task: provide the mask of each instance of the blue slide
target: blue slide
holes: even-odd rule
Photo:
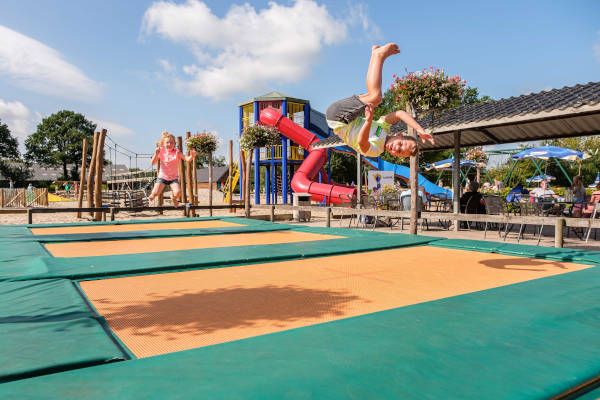
[[[395,164],[385,161],[380,158],[369,158],[363,157],[363,160],[376,169],[387,171],[393,171],[395,175],[408,182],[410,175],[410,169],[404,166]],[[318,136],[322,139],[328,137],[330,133],[326,121],[324,114],[311,108],[310,111],[310,120],[309,130]],[[452,191],[438,186],[419,174],[418,177],[418,185],[423,186],[427,193],[434,196],[452,198]],[[345,152],[355,152],[346,146],[342,146],[335,149]]]

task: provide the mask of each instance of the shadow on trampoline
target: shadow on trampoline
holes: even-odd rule
[[[192,293],[185,291],[176,291],[167,296],[162,296],[152,293],[147,294],[153,297],[133,302],[129,301],[117,302],[106,298],[94,300],[102,310],[111,327],[116,330],[130,330],[130,335],[153,336],[165,336],[167,340],[173,339],[170,335],[204,335],[223,330],[263,327],[278,330],[293,322],[336,319],[346,315],[348,303],[360,301],[370,303],[369,301],[343,291],[310,289],[294,286],[281,286],[267,285],[253,288],[237,287],[223,288]]]
[[[545,266],[552,268],[569,269],[563,264],[565,263],[555,261],[526,258],[515,258],[517,257],[509,259],[494,259],[480,260],[479,263],[487,267],[498,269],[511,270],[534,271],[547,271],[549,268],[524,268],[526,267],[540,267]],[[517,268],[522,266],[523,268]]]

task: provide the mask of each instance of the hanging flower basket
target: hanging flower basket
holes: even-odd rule
[[[458,76],[451,77],[446,75],[443,69],[442,70],[431,67],[422,71],[410,72],[400,78],[393,74],[395,80],[391,86],[390,90],[395,93],[395,99],[397,103],[410,103],[416,108],[416,112],[421,116],[431,110],[440,110],[452,107],[453,103],[461,98],[466,82]]]
[[[468,150],[467,151],[465,155],[465,159],[477,162],[485,165],[487,163],[488,159],[488,155],[485,153],[481,147],[476,147]]]
[[[218,142],[218,138],[213,133],[209,132],[202,132],[190,136],[190,138],[186,139],[186,148],[192,148],[199,154],[207,154],[215,152],[217,148]]]
[[[254,149],[278,144],[281,140],[279,131],[272,127],[260,124],[255,124],[246,127],[244,130],[240,139],[240,145],[243,151],[248,151]]]

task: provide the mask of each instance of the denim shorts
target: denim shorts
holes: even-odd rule
[[[348,124],[360,116],[364,116],[364,112],[367,105],[361,101],[357,95],[354,95],[335,102],[329,106],[326,112],[326,119],[330,121],[336,121]]]
[[[162,178],[158,177],[160,178],[157,178],[157,182],[160,183],[167,185],[170,185],[174,183],[179,183],[179,181],[178,179],[170,180],[166,180]]]

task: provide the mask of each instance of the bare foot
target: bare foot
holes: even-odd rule
[[[382,47],[378,46],[373,46],[372,51],[373,55],[378,55],[384,58],[386,58],[392,55],[401,53],[400,52],[400,51],[397,44],[393,43],[388,43]]]

